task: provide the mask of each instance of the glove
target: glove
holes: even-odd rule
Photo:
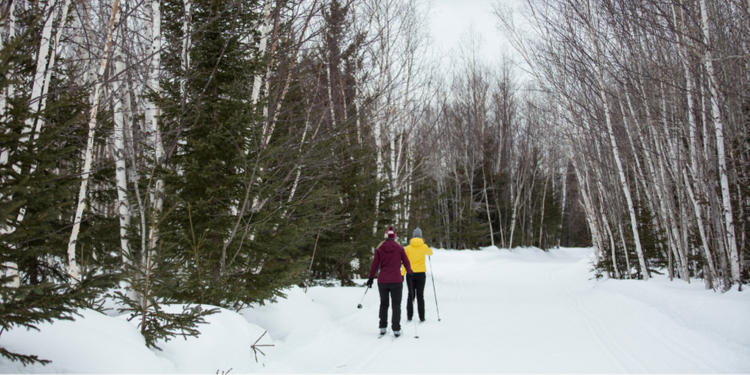
[[[368,280],[366,284],[369,287],[367,288],[372,288],[373,282],[374,282],[373,278],[372,278],[368,279]]]

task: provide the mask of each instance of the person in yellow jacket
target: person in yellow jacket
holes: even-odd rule
[[[413,231],[413,236],[408,246],[406,246],[405,251],[410,262],[413,273],[406,275],[408,291],[407,304],[407,321],[411,321],[414,314],[413,301],[416,296],[420,322],[425,322],[424,294],[424,290],[426,282],[426,275],[425,256],[429,256],[433,255],[433,251],[423,242],[421,229],[417,228]],[[402,266],[401,274],[403,275],[407,272]]]

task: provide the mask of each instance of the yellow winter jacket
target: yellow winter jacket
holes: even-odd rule
[[[417,273],[422,272],[426,272],[425,259],[425,255],[429,256],[433,255],[433,251],[425,244],[422,238],[415,237],[410,240],[410,244],[406,246],[405,251],[409,260],[413,272]],[[402,265],[401,273],[402,277],[406,271]]]

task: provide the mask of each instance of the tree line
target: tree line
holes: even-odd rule
[[[537,0],[527,2],[522,23],[508,7],[497,6],[494,10],[504,29],[531,68],[535,83],[548,101],[543,110],[553,121],[559,149],[567,155],[578,181],[596,256],[597,268],[612,277],[649,279],[651,273],[666,269],[670,278],[703,279],[707,288],[724,290],[744,284],[750,270],[744,260],[748,253],[749,166],[750,148],[748,142],[750,119],[748,26],[750,22],[750,3],[742,1],[668,0]]]

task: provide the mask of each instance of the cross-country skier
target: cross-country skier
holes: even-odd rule
[[[396,240],[397,236],[394,228],[390,225],[385,234],[386,240],[380,244],[376,250],[367,283],[368,288],[372,287],[374,278],[379,268],[378,281],[378,286],[380,297],[379,321],[380,335],[385,335],[388,323],[387,315],[389,306],[389,296],[392,303],[392,329],[395,336],[399,337],[401,333],[400,321],[403,278],[399,271],[403,264],[406,270],[410,275],[412,272],[411,265],[403,247]]]
[[[426,277],[425,256],[433,256],[433,251],[423,242],[421,228],[416,228],[413,233],[413,237],[405,250],[411,264],[413,273],[406,275],[407,287],[408,292],[407,301],[407,321],[412,321],[414,309],[413,308],[413,302],[416,295],[420,323],[425,321],[424,294],[424,290],[426,282]],[[404,275],[406,270],[402,268],[401,274]]]

